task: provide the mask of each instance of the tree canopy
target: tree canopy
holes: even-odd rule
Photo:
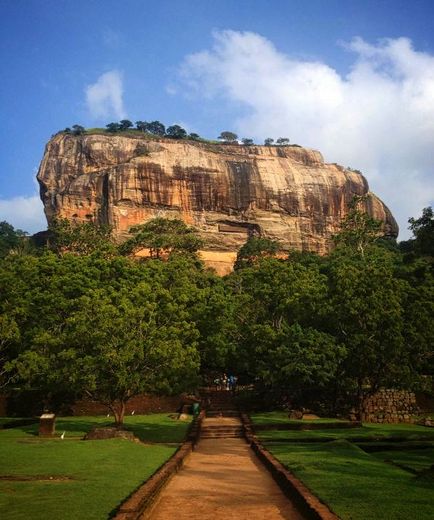
[[[129,232],[131,237],[124,242],[119,250],[124,254],[133,254],[142,249],[149,249],[151,258],[160,258],[173,252],[195,253],[200,248],[202,241],[198,236],[195,230],[187,225],[182,221],[178,219],[166,219],[157,217],[145,223],[131,227]]]

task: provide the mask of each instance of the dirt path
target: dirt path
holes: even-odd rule
[[[205,439],[201,440],[181,471],[175,475],[161,494],[158,502],[151,515],[152,520],[268,520],[302,520],[302,516],[296,511],[290,502],[283,494],[268,472],[256,458],[244,439],[236,438],[232,439]],[[227,424],[229,419],[205,419],[205,424]],[[236,419],[230,419],[231,424],[237,423]]]

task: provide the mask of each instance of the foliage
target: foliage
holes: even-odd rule
[[[123,131],[133,127],[133,123],[130,120],[124,119],[119,122],[119,127],[121,131]]]
[[[84,127],[80,125],[74,124],[72,127],[72,134],[77,136],[80,135],[84,134],[85,130],[85,128]]]
[[[149,249],[151,258],[158,258],[176,251],[179,252],[194,253],[200,248],[202,241],[197,235],[194,229],[188,226],[182,221],[178,219],[166,219],[158,217],[145,223],[131,227],[129,232],[132,236],[124,242],[120,248],[121,254],[133,254],[138,251],[145,248]]]
[[[23,246],[23,244],[26,240],[27,233],[19,229],[16,229],[10,224],[3,220],[0,224],[0,258],[5,257],[8,253],[13,252],[18,252]]]
[[[290,142],[289,138],[283,137],[279,137],[276,141],[277,144],[281,146],[288,145]]]
[[[380,248],[367,249],[362,257],[357,250],[346,249],[338,250],[331,258],[329,276],[331,303],[333,312],[329,323],[337,340],[345,346],[348,354],[340,367],[338,383],[347,391],[361,412],[362,403],[367,394],[374,392],[382,386],[402,384],[408,376],[408,365],[403,337],[403,312],[402,308],[403,286],[394,275],[394,255]]]
[[[140,132],[145,132],[147,131],[148,123],[144,121],[136,121],[136,126],[137,130],[142,131]]]
[[[253,139],[249,138],[243,138],[242,141],[243,144],[247,146],[253,145],[254,143]]]
[[[166,135],[171,138],[176,139],[183,139],[187,137],[187,133],[184,128],[178,125],[173,125],[169,127],[168,127],[166,131]]]
[[[111,238],[111,226],[99,225],[91,221],[85,222],[70,220],[64,218],[54,220],[48,228],[51,234],[51,243],[53,250],[60,254],[68,253],[72,253],[80,255],[88,255],[97,252],[107,255],[114,254],[115,248]]]
[[[106,125],[106,127],[107,131],[111,133],[115,133],[119,131],[120,131],[120,124],[118,123],[112,122]]]
[[[423,208],[422,216],[417,219],[413,218],[409,218],[409,228],[412,232],[414,238],[408,242],[407,250],[413,251],[416,255],[421,256],[434,257],[434,213],[432,207]]]
[[[156,120],[151,122],[147,124],[147,129],[146,127],[147,132],[148,132],[154,135],[160,136],[164,136],[165,134],[165,126],[161,122]]]
[[[237,270],[228,280],[236,297],[236,319],[238,323],[238,372],[248,379],[255,381],[257,387],[281,400],[299,401],[310,393],[313,388],[319,388],[334,378],[340,360],[346,353],[333,337],[321,328],[327,312],[327,279],[316,266],[306,267],[300,264],[283,261],[273,258],[265,258],[249,267]]]
[[[229,131],[223,131],[218,138],[218,139],[226,142],[233,143],[237,142],[238,137],[237,134],[234,133]]]
[[[264,145],[267,146],[272,146],[274,142],[274,139],[272,138],[266,138],[264,141]]]
[[[187,310],[177,303],[167,290],[143,281],[135,287],[130,287],[108,296],[105,291],[95,290],[80,299],[79,308],[71,318],[66,319],[65,329],[66,341],[74,350],[77,368],[81,372],[78,383],[89,395],[110,407],[119,425],[123,423],[126,402],[132,397],[140,393],[153,392],[180,392],[195,384],[194,378],[199,366],[196,344],[198,335],[193,323],[189,322]]]
[[[274,256],[279,250],[279,242],[266,238],[251,236],[248,239],[238,252],[236,261],[234,267],[235,270],[245,267],[250,267],[261,259],[270,256]]]
[[[198,140],[200,139],[200,135],[196,133],[190,133],[188,136],[188,138],[194,140]]]
[[[339,233],[333,237],[336,244],[342,244],[355,250],[362,255],[364,255],[365,249],[376,241],[381,235],[381,231],[382,225],[381,221],[375,219],[361,208],[366,205],[369,195],[363,196],[354,196],[352,200],[349,204],[349,210],[346,216],[341,223]]]
[[[194,386],[199,364],[197,349],[198,332],[189,307],[188,286],[181,285],[176,291],[176,284],[170,282],[175,273],[160,262],[142,264],[123,258],[105,258],[99,255],[81,256],[66,254],[61,257],[47,252],[37,257],[12,257],[0,268],[0,284],[3,289],[0,301],[0,311],[10,321],[14,319],[20,332],[19,349],[15,349],[5,364],[7,377],[23,388],[41,389],[46,396],[47,406],[54,401],[57,394],[68,392],[72,395],[80,395],[84,391],[112,407],[121,423],[126,401],[138,392],[149,391],[175,392]],[[177,264],[178,273],[182,267]]]

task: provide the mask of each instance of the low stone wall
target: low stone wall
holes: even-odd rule
[[[173,456],[155,473],[128,498],[120,505],[113,520],[143,520],[152,518],[152,511],[159,495],[174,474],[179,471],[199,440],[202,421],[205,415],[203,410],[198,417],[193,420],[186,438],[184,442]]]
[[[249,416],[242,412],[241,419],[244,429],[246,440],[259,459],[268,470],[285,495],[292,501],[307,520],[339,520],[339,517],[330,510],[327,505],[322,502],[298,479],[273,456],[259,441],[253,432],[253,426]]]
[[[415,393],[404,390],[383,389],[365,400],[363,422],[380,423],[410,423],[414,422],[412,415],[418,412],[418,407],[416,401]]]
[[[140,395],[130,399],[126,406],[126,415],[130,415],[134,411],[135,414],[159,413],[167,413],[177,411],[184,401],[181,396],[164,396]],[[86,415],[104,415],[111,413],[107,406],[95,401],[89,400],[79,400],[72,407],[72,413],[77,416]]]

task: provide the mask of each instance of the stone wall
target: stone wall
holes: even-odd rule
[[[175,412],[181,405],[184,399],[180,396],[163,396],[139,395],[129,400],[126,406],[126,414],[129,415],[134,411],[135,414],[159,413],[164,413]],[[107,406],[95,401],[89,400],[79,400],[72,407],[72,413],[77,416],[86,415],[105,415],[110,412]]]
[[[364,414],[363,421],[374,423],[413,423],[412,414],[417,413],[418,409],[415,393],[404,390],[383,389],[372,396],[365,400],[364,407]]]

